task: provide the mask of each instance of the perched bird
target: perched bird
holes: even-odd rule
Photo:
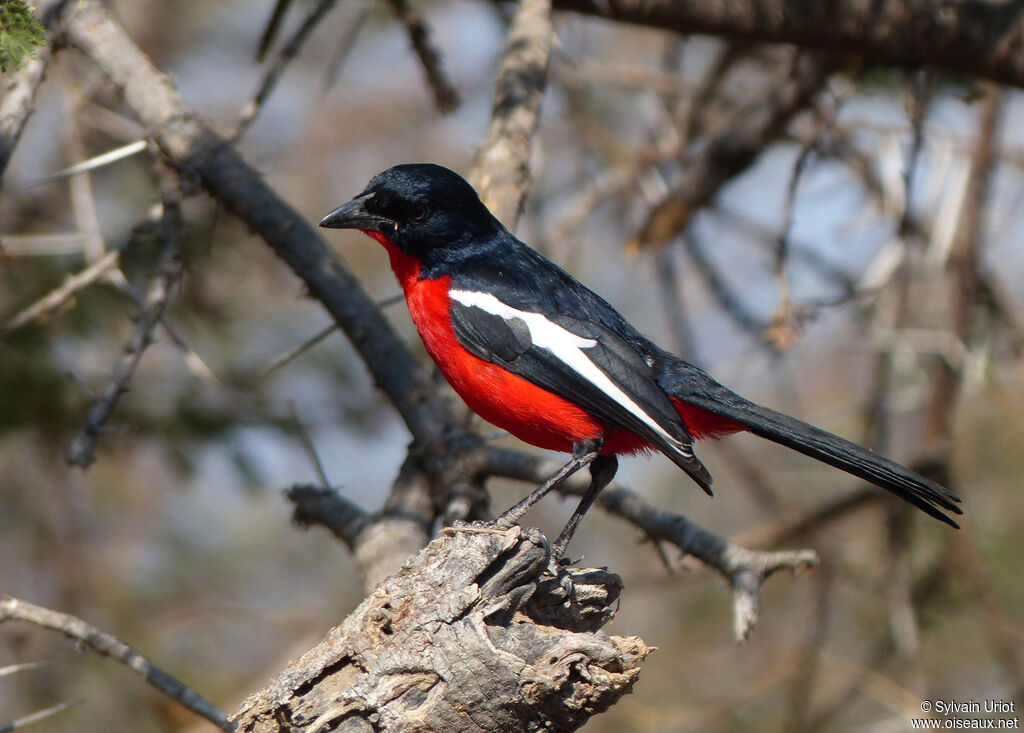
[[[953,527],[959,526],[942,510],[961,515],[957,497],[938,484],[870,450],[794,418],[743,399],[697,367],[654,345],[602,298],[511,234],[487,209],[471,186],[457,173],[432,163],[394,166],[373,178],[361,194],[323,217],[321,227],[359,229],[385,246],[414,323],[428,352],[452,387],[479,416],[532,445],[573,455],[552,478],[499,518],[498,522],[509,526],[552,488],[583,466],[590,466],[591,485],[552,551],[560,559],[581,517],[618,468],[616,456],[656,449],[668,457],[710,495],[711,475],[694,453],[694,440],[747,431],[793,449],[866,480],[898,496]]]

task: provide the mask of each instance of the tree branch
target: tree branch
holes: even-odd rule
[[[157,667],[137,651],[119,640],[78,618],[48,609],[11,597],[5,597],[0,602],[0,624],[10,620],[24,621],[40,627],[57,631],[88,649],[102,656],[109,657],[127,666],[161,692],[226,731],[234,730],[225,713],[172,676]]]
[[[835,0],[827,3],[810,0],[716,0],[709,2],[692,2],[688,0],[554,0],[555,8],[687,34],[704,34],[742,41],[784,43],[834,54],[860,56],[871,64],[910,68],[926,66],[977,77],[1024,88],[1024,35],[1018,2],[964,2],[884,0]]]
[[[639,674],[639,666],[651,650],[638,638],[591,633],[610,619],[622,584],[606,571],[573,571],[574,601],[567,602],[560,583],[540,581],[550,553],[541,536],[517,526],[504,531],[467,527],[446,532],[380,586],[339,626],[266,688],[250,697],[232,717],[240,732],[410,730],[426,731],[481,730],[574,730],[630,691]]]
[[[470,179],[483,201],[498,219],[512,230],[521,212],[530,178],[529,161],[532,150],[532,139],[538,124],[540,108],[547,81],[547,72],[554,36],[550,15],[550,0],[521,0],[513,20],[498,73],[491,119],[484,142],[478,150]]]
[[[434,447],[434,456],[444,455],[442,444],[446,431],[456,424],[448,405],[433,392],[429,378],[341,259],[332,253],[310,223],[279,198],[272,188],[188,105],[166,75],[159,72],[125,32],[103,4],[95,0],[78,0],[65,6],[56,21],[58,30],[95,62],[122,92],[126,103],[138,117],[169,161],[186,178],[193,177],[217,200],[249,226],[304,281],[311,295],[321,301],[352,341],[379,386],[396,407],[417,442]]]
[[[180,223],[180,210],[177,201],[165,196],[163,204],[163,215],[158,235],[162,243],[160,259],[133,334],[116,364],[106,387],[91,407],[85,424],[70,444],[66,458],[69,464],[87,468],[95,459],[95,445],[121,395],[128,389],[128,385],[146,349],[153,342],[153,332],[159,324],[172,289],[179,278],[182,270],[178,242]]]
[[[596,503],[611,514],[626,520],[638,528],[653,540],[668,542],[722,574],[731,585],[733,594],[734,633],[737,641],[746,641],[758,618],[760,589],[766,579],[778,569],[807,569],[817,564],[818,558],[814,550],[761,551],[749,550],[734,544],[702,528],[680,515],[665,511],[651,504],[637,493],[616,482],[600,493]],[[560,464],[531,455],[492,447],[487,453],[486,472],[491,475],[513,478],[533,483],[540,483],[553,474]],[[581,497],[589,483],[589,478],[576,474],[559,486],[560,493]]]
[[[682,177],[673,183],[670,191],[653,207],[630,246],[637,247],[662,244],[675,238],[685,229],[693,213],[708,203],[724,184],[752,165],[763,150],[783,133],[792,117],[806,107],[823,87],[839,64],[836,57],[819,54],[802,54],[795,60],[792,74],[777,84],[763,103],[739,113],[733,122],[709,141],[698,153],[688,160]]]

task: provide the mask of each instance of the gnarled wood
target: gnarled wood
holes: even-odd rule
[[[517,527],[502,531],[469,527],[447,531],[378,586],[347,619],[261,691],[250,697],[232,718],[240,732],[267,733],[274,731],[463,731],[574,730],[632,689],[649,649],[640,638],[608,636],[597,629],[611,618],[621,587],[618,577],[602,570],[571,570],[557,579],[542,576],[550,557],[547,542],[538,532]],[[571,595],[564,589],[572,577]]]

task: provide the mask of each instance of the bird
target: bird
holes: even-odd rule
[[[962,514],[958,497],[937,483],[869,449],[783,413],[747,400],[713,379],[706,371],[663,349],[639,332],[607,301],[512,234],[487,208],[471,185],[456,172],[434,163],[410,163],[393,166],[372,178],[361,193],[322,218],[319,227],[360,230],[384,246],[424,347],[455,392],[483,419],[531,445],[571,455],[555,474],[496,520],[500,527],[512,526],[534,504],[576,471],[589,466],[590,485],[551,550],[554,561],[560,561],[583,515],[618,470],[617,456],[659,451],[711,495],[712,476],[694,452],[695,440],[748,432],[787,447],[877,485],[956,529],[959,525],[947,513]]]

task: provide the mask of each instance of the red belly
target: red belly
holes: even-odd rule
[[[467,351],[458,340],[450,320],[449,276],[432,280],[420,279],[418,262],[403,253],[382,235],[376,232],[365,232],[384,245],[390,255],[392,267],[404,291],[412,319],[427,350],[448,382],[473,411],[487,421],[532,445],[556,451],[571,452],[576,442],[601,437],[605,440],[603,454],[630,453],[648,449],[648,443],[631,433],[603,425],[582,408],[512,373],[498,365],[484,360]]]
[[[585,411],[570,402],[539,387],[495,364],[484,360],[467,351],[458,340],[450,321],[449,277],[435,280],[415,280],[405,290],[410,314],[427,350],[449,383],[473,411],[489,422],[508,431],[523,441],[543,448],[566,452],[571,451],[574,443],[589,438],[603,437],[604,431],[601,425]]]

